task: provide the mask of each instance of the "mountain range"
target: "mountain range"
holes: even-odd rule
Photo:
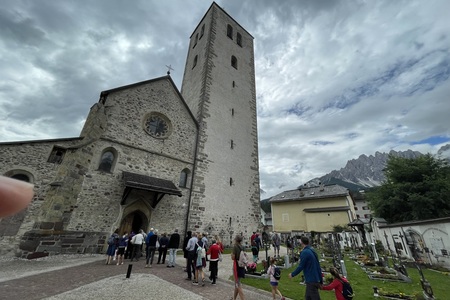
[[[339,170],[334,170],[324,176],[312,179],[303,185],[306,186],[316,186],[320,184],[338,184],[346,187],[351,190],[360,190],[381,185],[385,178],[384,172],[383,171],[390,155],[404,158],[413,159],[423,155],[421,152],[409,150],[405,151],[396,151],[392,150],[388,153],[375,152],[375,155],[369,155],[361,154],[358,158],[347,161],[347,165]],[[450,143],[438,149],[437,156],[441,158],[450,159]]]

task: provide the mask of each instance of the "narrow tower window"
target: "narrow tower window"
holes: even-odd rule
[[[234,149],[234,142],[232,139],[230,142],[230,148],[233,149]]]
[[[194,49],[197,44],[197,42],[199,38],[199,34],[197,32],[195,39],[195,41],[193,47]]]
[[[234,108],[232,108],[231,111],[231,115],[234,116]]]
[[[187,187],[187,186],[189,171],[188,169],[184,169],[180,174],[180,178],[179,185],[181,187]]]
[[[239,46],[242,47],[242,37],[240,33],[237,33],[237,37],[236,41]]]
[[[200,38],[201,39],[204,34],[205,28],[205,24],[203,24],[201,29]]]
[[[233,89],[235,86],[235,81],[233,81],[232,83]]]
[[[192,69],[195,68],[196,64],[197,64],[198,56],[197,54],[194,58],[193,65]]]
[[[233,30],[232,26],[228,24],[227,27],[227,36],[231,39],[233,39]]]
[[[231,187],[233,184],[233,180],[230,176],[230,181],[229,182]]]
[[[232,67],[235,67],[233,68],[238,69],[238,65],[237,58],[234,56],[232,56],[231,59],[231,63]]]

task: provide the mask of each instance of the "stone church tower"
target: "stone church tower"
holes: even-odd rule
[[[253,37],[217,4],[213,3],[191,36],[181,92],[188,105],[199,123],[199,130],[195,169],[193,180],[193,187],[188,226],[191,230],[197,228],[202,231],[217,232],[231,244],[234,233],[242,233],[247,236],[256,229],[255,225],[259,223],[260,206],[256,99]]]
[[[121,233],[141,230],[148,231],[151,227],[170,234],[176,227],[182,235],[188,230],[203,232],[220,236],[225,245],[231,245],[234,235],[241,232],[247,238],[260,224],[258,152],[253,37],[214,2],[191,35],[181,93],[169,75],[100,92],[99,100],[91,108],[85,124],[79,137],[48,140],[24,141],[0,143],[0,174],[33,183],[35,187],[35,196],[28,209],[12,217],[0,219],[0,254],[32,258],[58,253],[104,253],[108,236],[116,229]]]

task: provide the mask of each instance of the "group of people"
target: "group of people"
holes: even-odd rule
[[[139,260],[143,245],[145,245],[146,257],[146,267],[152,267],[156,250],[159,252],[157,264],[165,264],[167,252],[169,251],[168,268],[175,266],[176,252],[180,245],[180,236],[177,229],[168,237],[165,232],[159,237],[157,231],[152,228],[146,235],[142,229],[136,234],[124,234],[120,237],[117,229],[108,240],[107,260],[105,264],[111,264],[115,255],[117,255],[117,265],[123,264],[127,248],[131,248],[130,261]],[[222,258],[224,247],[217,234],[210,242],[206,233],[187,231],[183,246],[184,257],[186,261],[187,280],[191,280],[193,285],[205,285],[205,271],[209,262],[209,278],[211,284],[215,285],[217,279],[219,262]],[[293,272],[289,273],[287,277],[292,278],[303,272],[306,286],[305,299],[310,300],[320,300],[319,290],[334,290],[337,300],[344,300],[342,293],[344,282],[348,282],[346,278],[340,276],[337,269],[331,267],[330,272],[335,278],[331,284],[323,286],[323,276],[318,257],[314,250],[310,245],[309,237],[301,236],[300,241],[303,248],[300,253],[299,264]],[[231,256],[233,263],[233,272],[235,284],[233,300],[239,296],[241,300],[245,299],[240,279],[245,277],[248,260],[242,243],[243,237],[238,234],[234,240],[234,244]],[[285,299],[278,287],[280,279],[275,276],[276,265],[275,267],[276,258],[279,254],[279,247],[281,243],[276,232],[272,236],[272,242],[274,246],[274,256],[270,261],[270,265],[267,270],[274,300],[279,296],[281,300]],[[257,262],[259,249],[262,244],[258,233],[254,232],[250,239],[253,257],[253,262]]]
[[[207,233],[200,233],[189,231],[187,231],[186,237],[183,245],[184,257],[186,260],[186,268],[187,276],[186,280],[190,280],[195,285],[205,285],[205,270],[208,261],[209,265],[209,269],[210,273],[209,278],[211,284],[215,285],[216,283],[218,272],[218,264],[221,259],[224,247],[220,239],[217,235],[210,241],[208,239]]]
[[[131,262],[137,261],[141,258],[143,249],[145,246],[146,260],[145,268],[152,267],[156,250],[158,250],[158,255],[157,264],[165,264],[167,253],[169,254],[167,267],[174,267],[175,265],[176,252],[180,245],[180,236],[176,228],[169,238],[166,232],[159,236],[158,235],[158,231],[151,227],[150,232],[146,233],[141,229],[136,235],[133,231],[129,234],[126,232],[120,237],[118,228],[108,239],[108,244],[106,264],[111,264],[116,259],[116,265],[122,265],[125,259],[129,258]]]
[[[300,241],[303,248],[300,254],[299,263],[295,270],[287,275],[292,279],[303,271],[306,287],[304,299],[309,300],[320,300],[320,295],[319,290],[334,290],[336,299],[339,300],[345,300],[343,295],[344,283],[348,283],[347,279],[341,276],[336,268],[330,268],[330,273],[335,279],[328,285],[323,285],[323,275],[318,256],[314,250],[310,245],[309,237],[301,236]],[[235,287],[233,300],[236,300],[238,295],[243,300],[245,299],[241,284],[240,279],[245,277],[245,266],[246,262],[245,253],[242,244],[242,236],[236,236],[232,254],[235,283]],[[270,261],[270,265],[266,271],[269,276],[269,280],[272,292],[272,296],[274,300],[279,296],[281,300],[285,299],[278,287],[280,279],[275,276],[276,271],[276,257],[279,257],[279,248],[281,243],[280,238],[276,232],[271,236],[274,249],[274,256]],[[252,253],[254,243],[252,241]]]

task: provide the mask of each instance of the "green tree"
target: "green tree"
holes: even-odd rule
[[[367,198],[369,202],[369,206],[377,217],[381,217],[392,223],[397,222],[429,219],[450,216],[450,168],[445,160],[438,159],[429,154],[414,159],[410,159],[392,156],[389,157],[385,171],[386,181],[379,187],[374,189],[367,194]]]

